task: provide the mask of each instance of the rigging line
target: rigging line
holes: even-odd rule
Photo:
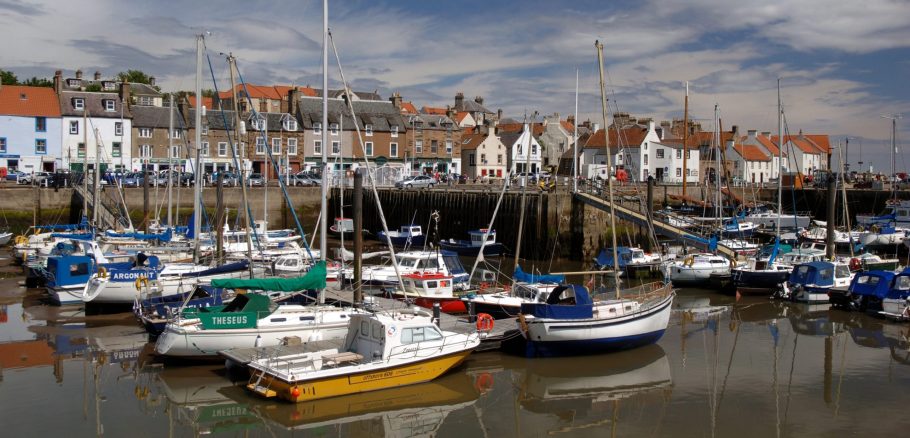
[[[226,112],[222,105],[219,110],[222,117],[222,123],[225,128],[225,132],[228,138],[228,142],[231,148],[231,154],[232,162],[238,171],[240,184],[244,184],[243,175],[243,169],[240,165],[237,155],[237,146],[231,134],[227,121]],[[214,91],[215,95],[220,94],[210,57],[206,49],[206,57],[213,83]],[[252,221],[252,214],[249,205],[245,205],[248,220]],[[258,239],[255,232],[255,226],[252,232],[254,240],[257,242],[257,248],[261,249],[258,245]],[[201,96],[197,96],[197,112],[201,106]],[[239,213],[236,218],[239,222]],[[206,212],[203,207],[203,214]],[[200,127],[195,128],[200,130]],[[189,154],[188,149],[186,154]]]
[[[327,35],[332,44],[344,90],[348,97],[346,100],[349,111],[353,120],[354,126],[364,157],[363,156],[370,188],[373,193],[383,231],[386,235],[386,241],[389,248],[390,256],[400,287],[404,290],[405,288],[389,233],[388,226],[384,214],[371,167],[371,163],[366,152],[366,148],[353,106],[352,92],[345,79],[342,66],[332,32],[328,30]],[[480,251],[486,243],[486,234]],[[327,90],[323,90],[324,96]]]
[[[270,161],[275,171],[281,189],[286,202],[293,217],[297,228],[301,235],[301,240],[304,244],[304,247],[308,256],[313,263],[315,263],[315,259],[312,254],[310,248],[306,240],[306,234],[287,191],[287,187],[286,182],[280,176],[280,170],[274,159],[273,154],[264,130],[263,129],[262,134],[266,143],[265,148]],[[260,114],[255,109],[253,105],[245,82],[239,68],[237,69],[238,77],[245,91],[246,97],[254,115],[258,116]],[[266,129],[268,126],[268,116],[265,117]],[[288,162],[285,166],[289,166]],[[292,117],[296,117],[294,114]]]

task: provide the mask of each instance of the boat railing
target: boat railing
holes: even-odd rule
[[[674,291],[671,284],[657,281],[630,288],[621,290],[620,295],[622,299],[638,301],[641,305],[641,309],[645,310],[654,304],[662,301]],[[615,299],[614,293],[602,293],[591,297],[596,301]]]
[[[447,347],[454,346],[466,346],[479,336],[476,332],[467,335],[456,333],[444,335],[441,341],[437,339],[429,341],[424,341],[398,345],[390,348],[388,357],[384,360],[387,362],[392,359],[397,359],[415,357],[429,357],[442,351]]]

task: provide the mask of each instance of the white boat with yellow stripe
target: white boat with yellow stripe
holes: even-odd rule
[[[477,332],[465,334],[442,331],[433,322],[432,315],[423,309],[415,308],[380,314],[361,314],[352,316],[348,333],[342,347],[258,359],[249,363],[251,378],[246,388],[267,398],[276,397],[293,402],[304,402],[332,397],[398,387],[431,381],[460,364],[481,343]]]

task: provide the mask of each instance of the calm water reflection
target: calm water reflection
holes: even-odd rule
[[[228,377],[220,364],[188,366],[155,363],[144,335],[128,314],[86,318],[78,308],[45,307],[27,298],[0,300],[0,404],[5,410],[4,436],[78,435],[187,436],[215,433],[227,436],[608,436],[788,436],[897,435],[907,430],[906,390],[910,385],[908,326],[826,308],[751,298],[739,299],[696,290],[681,290],[669,330],[658,345],[611,355],[556,359],[528,359],[492,353],[474,354],[462,368],[432,383],[298,405],[263,400],[251,396]]]

